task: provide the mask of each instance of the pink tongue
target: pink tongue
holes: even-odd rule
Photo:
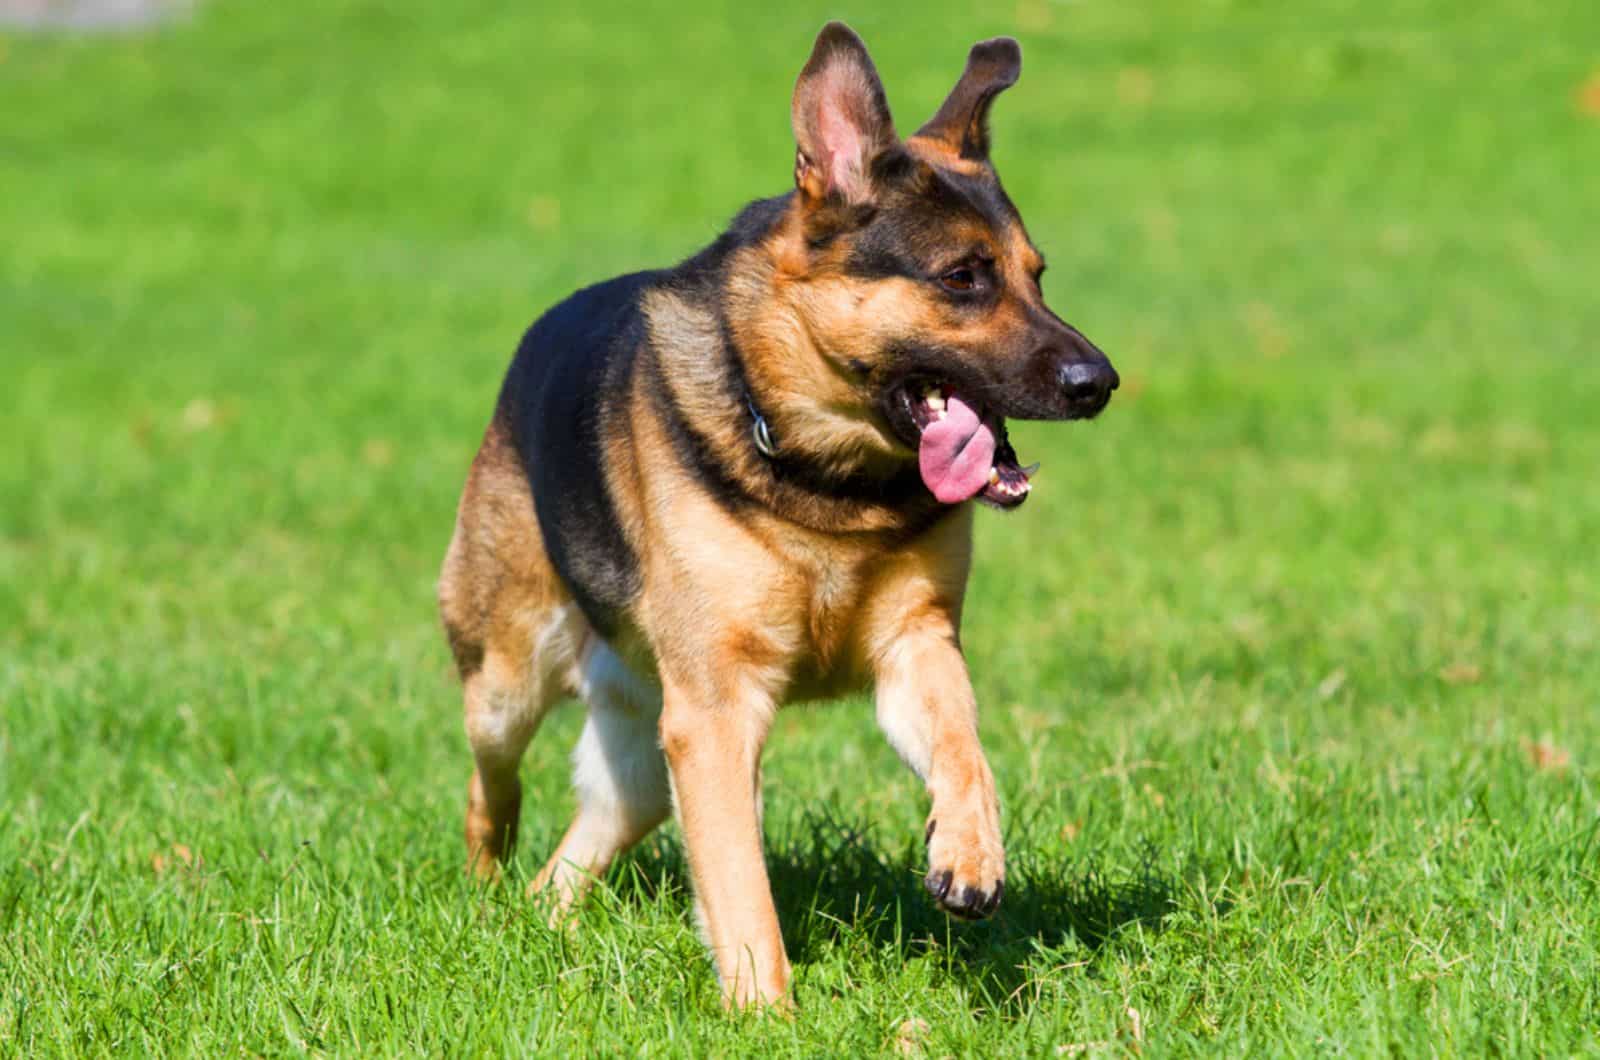
[[[987,483],[995,452],[996,440],[992,429],[979,418],[978,414],[958,397],[952,395],[947,398],[945,416],[930,423],[922,432],[919,450],[919,465],[923,481],[941,503],[952,504],[967,500],[979,493]]]

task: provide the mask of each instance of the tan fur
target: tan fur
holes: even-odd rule
[[[829,369],[795,312],[770,305],[778,285],[766,251],[745,256],[734,287],[727,292],[731,326],[746,352],[753,385],[770,401],[774,430],[789,450],[814,455],[843,467],[887,461],[897,449],[901,460],[908,451],[889,437],[887,426],[865,409],[845,384],[831,378]],[[893,531],[904,526],[905,514],[889,506],[800,495],[773,480],[761,465],[761,456],[750,447],[745,409],[726,400],[705,352],[715,336],[718,322],[711,311],[675,295],[656,291],[646,300],[652,338],[659,344],[668,389],[687,415],[728,459],[751,492],[803,525],[832,532]],[[654,416],[648,398],[640,397],[639,411]]]
[[[949,908],[986,914],[1000,898],[1005,869],[995,785],[978,740],[976,704],[958,637],[971,556],[972,506],[939,511],[928,495],[909,502],[801,489],[774,472],[750,441],[751,421],[710,352],[722,348],[724,321],[783,448],[825,469],[887,475],[915,459],[871,399],[862,370],[898,337],[912,335],[959,349],[997,348],[1044,308],[1034,280],[1043,264],[1019,223],[952,230],[951,244],[983,248],[1007,277],[1005,301],[981,320],[957,311],[925,282],[846,275],[847,238],[814,252],[807,233],[819,214],[869,195],[868,139],[858,139],[877,75],[830,26],[796,90],[797,188],[788,214],[764,242],[739,251],[715,306],[665,287],[645,296],[648,341],[625,399],[600,407],[604,474],[622,533],[637,560],[641,589],[609,641],[592,631],[546,556],[525,474],[502,422],[491,423],[467,481],[440,583],[440,610],[465,685],[466,727],[475,760],[465,825],[469,869],[491,878],[512,852],[521,800],[516,764],[549,706],[565,694],[585,698],[591,712],[576,757],[580,810],[530,890],[551,895],[553,916],[563,914],[620,853],[649,833],[668,811],[668,790],[683,830],[699,913],[728,1003],[785,1003],[790,974],[762,855],[760,757],[775,711],[785,703],[872,687],[880,726],[927,788],[929,879]],[[737,511],[709,491],[677,452],[663,397],[713,452],[750,503]],[[985,168],[945,140],[914,136],[905,146],[924,163],[972,176]]]
[[[862,280],[847,275],[841,266],[849,241],[838,240],[830,258],[808,259],[804,252],[803,202],[798,201],[788,222],[764,244],[745,250],[726,300],[731,325],[746,359],[753,387],[772,399],[773,428],[811,457],[835,460],[841,465],[879,467],[907,458],[908,450],[873,409],[848,364],[908,334],[951,347],[998,346],[1032,314],[1047,313],[1036,279],[1044,262],[1019,222],[998,231],[975,222],[952,230],[951,244],[983,248],[1006,277],[1005,294],[997,310],[978,324],[955,311],[923,284],[904,278]],[[703,323],[682,329],[686,338],[717,325],[707,310],[685,305],[662,313],[679,319],[699,314]],[[699,358],[684,366],[688,402],[716,400],[716,390],[689,382]],[[947,167],[968,173],[973,164],[952,155]],[[704,350],[702,342],[676,348]]]
[[[977,745],[973,703],[955,638],[970,549],[970,510],[957,513],[909,549],[891,548],[879,537],[814,532],[768,515],[738,521],[697,490],[671,459],[653,415],[638,405],[636,457],[649,485],[643,504],[648,535],[641,621],[662,675],[665,692],[662,732],[697,890],[706,911],[709,940],[731,1000],[776,999],[787,986],[788,970],[760,856],[756,803],[757,763],[772,713],[785,701],[861,687],[877,679],[901,725],[928,729],[924,772],[945,835],[937,837],[935,868],[949,866],[959,887],[993,887],[1003,872],[994,786]]]
[[[958,142],[922,135],[914,135],[903,141],[911,153],[929,164],[967,175],[979,175],[987,163],[981,160],[962,158]]]
[[[961,886],[992,887],[1003,871],[993,785],[977,745],[972,700],[955,638],[970,551],[970,511],[957,512],[910,548],[895,547],[883,535],[816,532],[770,515],[737,520],[702,493],[672,458],[657,417],[640,398],[632,410],[627,459],[611,459],[608,467],[637,469],[615,480],[628,534],[642,556],[644,587],[637,611],[638,632],[659,675],[665,698],[660,730],[708,934],[730,1001],[778,1000],[787,987],[788,969],[761,859],[758,814],[759,755],[773,714],[782,702],[879,684],[880,715],[921,742],[906,760],[926,778],[933,803],[935,868],[946,863]],[[467,727],[478,763],[471,787],[466,828],[470,867],[487,874],[510,853],[520,798],[514,764],[552,700],[577,688],[572,672],[588,633],[544,556],[524,477],[499,426],[492,426],[470,474],[441,582],[441,608],[466,679]],[[557,884],[557,908],[567,908],[619,851],[642,838],[655,821],[617,828],[596,849],[582,813],[535,882],[535,890]]]
[[[470,471],[440,581],[439,600],[442,619],[465,686],[466,727],[478,766],[471,779],[465,832],[471,868],[488,875],[514,844],[522,794],[515,766],[552,698],[546,674],[534,665],[537,632],[568,599],[546,558],[533,514],[531,496],[501,423],[492,422]]]
[[[469,783],[465,831],[469,871],[492,879],[515,845],[521,802],[517,764],[548,709],[561,697],[579,694],[581,664],[598,644],[545,554],[526,479],[502,422],[492,422],[469,473],[439,583],[440,613],[464,682],[465,726],[477,765]],[[610,829],[616,833],[597,842],[581,808],[562,844],[538,876],[535,885],[561,884],[556,908],[568,907],[613,858],[651,830],[661,818]]]

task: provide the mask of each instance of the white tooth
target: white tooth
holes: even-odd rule
[[[994,485],[999,485],[1000,483],[999,475],[997,469],[991,468],[988,479],[989,484]]]
[[[1026,467],[1020,469],[1022,473],[1027,479],[1031,479],[1038,471],[1041,463],[1037,461]]]
[[[944,411],[946,403],[944,398],[936,393],[931,393],[924,399],[929,408],[939,411]]]

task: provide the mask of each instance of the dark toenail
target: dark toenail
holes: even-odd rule
[[[935,831],[937,823],[936,819],[930,819],[927,825],[925,833],[925,844],[930,841]]]
[[[943,902],[947,896],[953,881],[953,870],[947,870],[937,875],[930,874],[925,881],[926,888],[936,900]]]

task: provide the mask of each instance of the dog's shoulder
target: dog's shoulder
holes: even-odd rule
[[[501,390],[497,414],[506,427],[527,476],[548,556],[592,623],[607,630],[638,591],[638,566],[606,484],[606,409],[621,406],[645,330],[641,299],[663,274],[640,271],[579,290],[544,314],[525,333]]]
[[[502,403],[537,403],[549,388],[577,378],[593,380],[614,367],[614,355],[629,355],[636,340],[642,295],[663,275],[658,271],[643,271],[613,278],[577,291],[544,313],[526,330],[510,368],[502,394]]]

